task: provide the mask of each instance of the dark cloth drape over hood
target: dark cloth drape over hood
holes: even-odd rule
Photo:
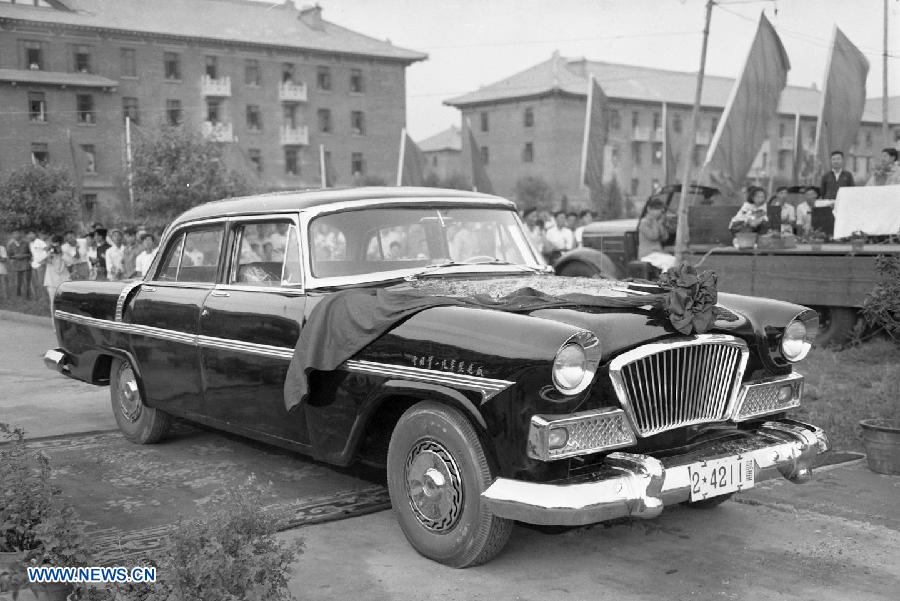
[[[289,366],[284,387],[284,399],[288,412],[301,404],[309,393],[309,376],[312,371],[332,371],[384,334],[416,313],[438,306],[462,306],[511,312],[531,312],[539,309],[588,307],[615,308],[651,306],[665,310],[675,328],[687,334],[706,331],[714,321],[713,308],[716,302],[715,275],[704,271],[702,283],[695,274],[674,274],[670,282],[664,274],[659,287],[651,285],[650,292],[628,291],[627,284],[584,279],[589,285],[574,285],[579,279],[548,276],[523,279],[489,280],[427,280],[377,289],[348,289],[328,295],[315,306],[302,330]],[[534,284],[512,288],[520,284]]]

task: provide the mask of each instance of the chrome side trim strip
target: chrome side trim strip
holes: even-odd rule
[[[242,342],[230,339],[225,339],[201,335],[196,337],[198,345],[205,348],[210,348],[220,350],[228,350],[248,353],[256,355],[276,358],[290,361],[294,353],[294,348],[281,347],[277,346]]]
[[[352,372],[403,378],[409,380],[430,383],[442,384],[477,392],[482,395],[482,402],[487,401],[515,383],[511,381],[473,376],[420,368],[361,360],[347,360],[344,365],[348,370]]]
[[[116,301],[115,316],[115,322],[123,322],[124,306],[128,295],[136,288],[143,284],[143,280],[139,280],[128,284],[124,287]]]

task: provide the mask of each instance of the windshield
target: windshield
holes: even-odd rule
[[[470,270],[485,270],[479,264],[520,266],[531,269],[540,267],[514,211],[502,209],[470,208],[371,208],[324,215],[311,220],[309,227],[312,273],[317,279],[401,271],[405,275],[418,272],[427,267],[442,263],[471,264]]]

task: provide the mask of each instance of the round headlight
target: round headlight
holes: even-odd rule
[[[565,394],[575,394],[587,376],[587,358],[584,348],[578,343],[568,343],[561,348],[557,354],[553,366],[553,381],[559,391]]]
[[[811,340],[809,339],[807,327],[802,321],[793,320],[785,329],[781,345],[782,353],[787,360],[791,362],[799,361],[806,357],[811,348]]]

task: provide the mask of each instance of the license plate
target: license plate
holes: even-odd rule
[[[697,501],[754,487],[754,462],[752,458],[733,456],[687,465],[690,484],[690,501]]]

